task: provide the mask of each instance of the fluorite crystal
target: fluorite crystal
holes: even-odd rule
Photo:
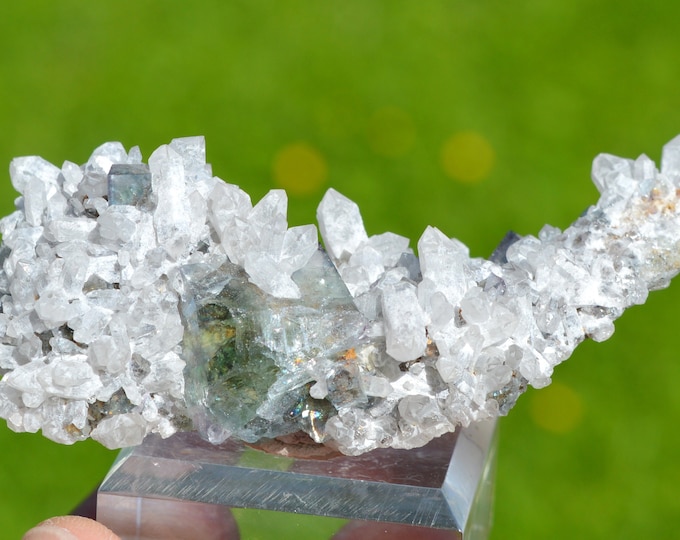
[[[15,158],[10,167],[11,181],[20,194],[16,212],[0,221],[0,376],[0,414],[15,431],[37,432],[64,444],[91,437],[110,447],[135,445],[151,432],[167,437],[179,430],[196,430],[215,443],[233,436],[249,442],[300,432],[350,455],[381,447],[411,448],[470,423],[507,413],[527,386],[547,386],[553,371],[587,337],[600,341],[612,336],[613,322],[628,306],[645,302],[649,290],[665,287],[680,267],[680,211],[676,208],[680,186],[680,137],[665,146],[660,170],[644,155],[634,161],[603,154],[594,159],[593,178],[602,198],[564,232],[546,225],[537,237],[508,234],[488,260],[470,257],[465,245],[430,226],[419,239],[417,259],[406,238],[390,233],[368,236],[357,205],[331,188],[322,199],[317,216],[324,247],[320,247],[314,225],[287,228],[285,191],[273,190],[254,206],[246,192],[213,176],[206,162],[203,138],[177,139],[153,152],[146,166],[137,147],[128,152],[118,143],[105,143],[81,167],[67,161],[60,169],[37,157]]]
[[[151,174],[147,165],[143,164],[112,164],[107,176],[108,192],[108,205],[128,205],[140,207],[150,204],[152,191],[151,186]]]
[[[243,269],[228,262],[216,270],[200,263],[183,267],[184,288],[180,307],[185,322],[184,355],[186,362],[186,398],[190,413],[196,424],[215,443],[233,435],[250,442],[302,430],[307,431],[321,442],[323,438],[322,419],[335,403],[348,401],[346,388],[327,391],[324,402],[311,398],[310,389],[313,382],[323,379],[342,363],[342,356],[362,341],[365,322],[332,264],[323,251],[316,251],[304,267],[293,274],[292,279],[301,292],[298,299],[278,298],[267,294],[248,281],[248,276]],[[309,423],[316,419],[315,430]]]

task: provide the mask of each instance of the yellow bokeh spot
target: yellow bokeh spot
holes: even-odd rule
[[[571,388],[558,382],[554,382],[549,386],[534,393],[530,408],[530,414],[534,422],[540,427],[551,432],[561,434],[568,433],[577,427],[583,418],[584,408],[581,397]]]
[[[388,157],[398,157],[407,153],[412,147],[415,141],[415,128],[411,117],[401,109],[392,107],[385,107],[376,111],[369,120],[366,133],[369,145],[376,154]]]
[[[284,147],[276,154],[273,164],[273,173],[276,184],[290,193],[296,195],[308,195],[318,191],[325,182],[327,177],[327,164],[321,153],[307,143],[298,142],[290,144]]]
[[[442,150],[442,166],[446,174],[455,180],[466,183],[473,183],[481,181],[489,175],[495,163],[495,153],[489,141],[479,133],[470,131],[456,133],[445,141]]]

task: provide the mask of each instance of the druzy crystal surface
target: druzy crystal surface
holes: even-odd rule
[[[215,443],[234,436],[249,442],[300,432],[350,455],[381,447],[412,448],[468,424],[506,413],[529,384],[538,388],[548,385],[553,371],[586,338],[607,340],[624,308],[645,302],[649,290],[665,287],[680,268],[680,212],[677,207],[680,184],[680,137],[665,146],[660,169],[645,155],[634,161],[604,154],[595,158],[592,177],[602,197],[564,232],[547,225],[535,236],[507,235],[490,259],[471,258],[465,245],[430,226],[417,242],[417,259],[406,238],[390,233],[368,236],[357,205],[331,188],[322,199],[317,214],[322,245],[314,225],[287,227],[285,192],[275,189],[254,205],[244,191],[211,175],[202,137],[177,139],[155,151],[145,165],[138,147],[128,151],[119,143],[104,143],[83,166],[66,161],[60,168],[38,157],[17,158],[10,165],[11,182],[20,195],[15,212],[0,221],[0,414],[15,431],[38,432],[58,442],[69,443],[91,437],[112,448],[138,444],[150,432],[166,437],[180,430],[196,430]]]

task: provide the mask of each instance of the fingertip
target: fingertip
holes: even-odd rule
[[[120,538],[103,525],[91,519],[78,516],[62,516],[48,519],[26,533],[22,540],[120,540]]]
[[[22,540],[78,540],[78,538],[69,531],[60,527],[53,526],[48,524],[43,523],[26,532],[22,538]]]

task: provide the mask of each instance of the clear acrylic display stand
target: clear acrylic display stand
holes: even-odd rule
[[[166,440],[151,435],[139,446],[122,451],[98,491],[97,518],[126,540],[197,539],[226,538],[249,540],[284,539],[371,539],[376,534],[393,539],[449,539],[482,540],[488,537],[491,523],[496,441],[496,422],[483,422],[441,437],[421,448],[409,450],[380,449],[355,457],[337,455],[328,459],[294,458],[262,452],[234,440],[215,447],[192,433],[179,433]]]

